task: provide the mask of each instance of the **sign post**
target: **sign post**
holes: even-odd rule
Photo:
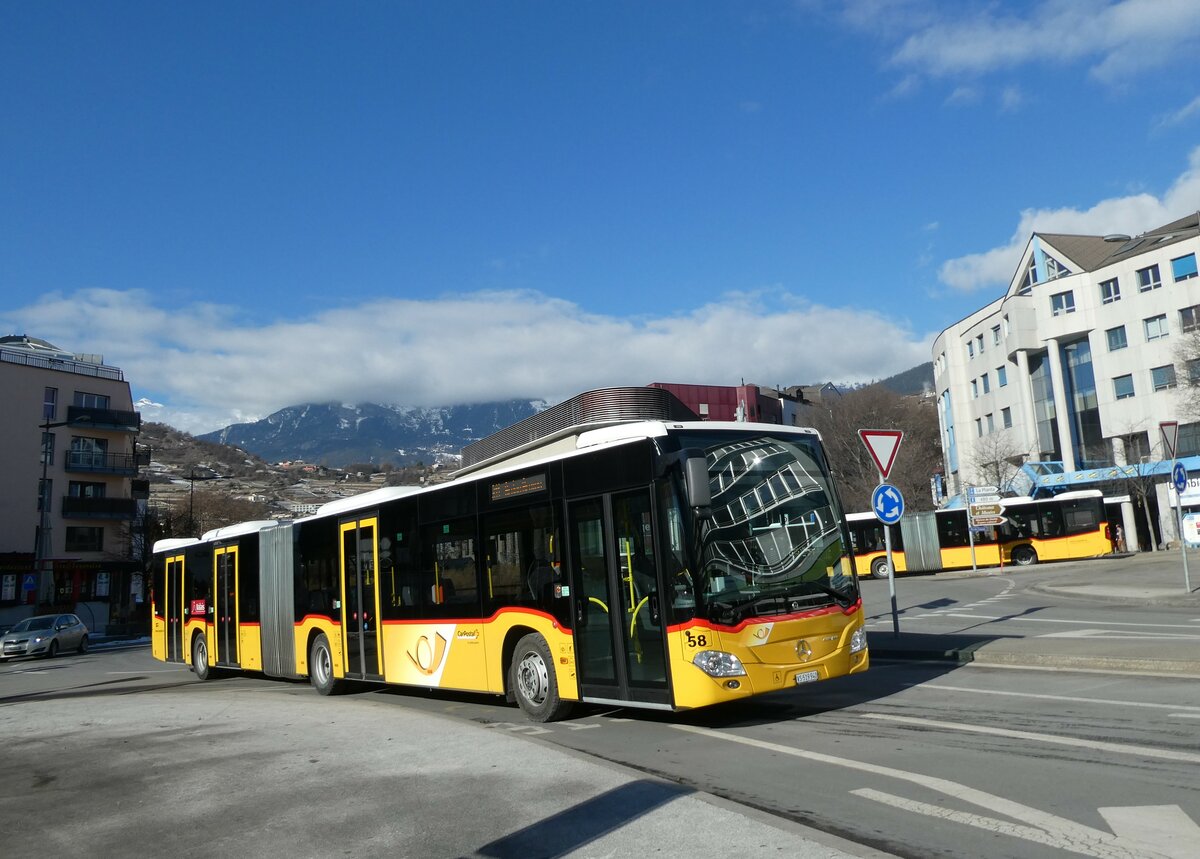
[[[904,511],[904,501],[900,489],[886,482],[904,434],[898,430],[881,430],[859,429],[859,434],[880,475],[880,480],[871,497],[872,510],[883,525],[888,571],[889,590],[892,612],[894,638],[900,636],[895,586],[895,570],[891,537],[891,525],[898,523]]]
[[[1180,543],[1186,592],[1191,592],[1187,553],[1183,532],[1182,495],[1187,486],[1187,474],[1186,467],[1176,459],[1172,467],[1172,480],[1176,493],[1176,513],[1177,531]]]

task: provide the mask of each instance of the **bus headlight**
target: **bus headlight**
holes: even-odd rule
[[[744,676],[746,672],[739,658],[732,654],[719,651],[707,650],[697,653],[693,659],[693,664],[709,676],[714,678],[721,677]]]
[[[865,650],[867,646],[867,637],[865,627],[860,626],[854,630],[851,637],[848,651],[852,654]]]

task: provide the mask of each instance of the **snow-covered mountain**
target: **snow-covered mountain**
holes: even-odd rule
[[[429,464],[455,460],[464,445],[485,437],[547,407],[545,402],[513,401],[435,408],[421,408],[373,404],[308,404],[284,408],[259,421],[228,426],[198,438],[238,447],[270,461],[299,460],[338,467],[359,463]]]

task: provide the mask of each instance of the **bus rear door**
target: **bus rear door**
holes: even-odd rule
[[[346,676],[352,678],[381,680],[383,675],[382,654],[379,645],[379,607],[377,598],[376,573],[378,566],[378,519],[372,517],[342,522],[340,526],[341,544],[340,560],[342,589],[343,668]]]
[[[238,571],[238,547],[233,545],[216,549],[214,553],[214,584],[213,588],[215,629],[214,652],[214,663],[219,666],[240,667],[239,639],[237,607]]]

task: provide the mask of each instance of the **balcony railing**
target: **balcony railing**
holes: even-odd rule
[[[103,473],[126,476],[136,475],[139,468],[148,466],[150,462],[150,451],[140,451],[134,454],[111,454],[88,451],[68,451],[64,470],[71,472]]]
[[[133,411],[128,411],[71,406],[67,409],[67,422],[70,426],[114,431],[135,432],[140,432],[140,413]]]
[[[62,518],[83,519],[116,519],[131,520],[137,517],[137,502],[131,498],[101,497],[83,497],[63,496],[62,501]]]

